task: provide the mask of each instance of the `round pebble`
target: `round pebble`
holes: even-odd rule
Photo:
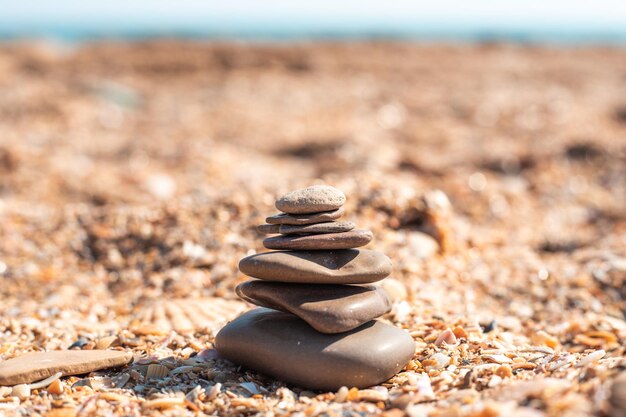
[[[276,201],[276,208],[281,211],[286,213],[293,214],[314,213],[338,209],[345,203],[346,198],[343,192],[331,186],[325,185],[317,185],[293,191],[286,194]]]

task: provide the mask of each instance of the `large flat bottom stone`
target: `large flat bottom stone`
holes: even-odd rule
[[[363,388],[382,383],[400,371],[413,356],[415,348],[414,342],[408,333],[400,329],[375,320],[348,332],[336,334],[326,334],[320,333],[296,316],[263,308],[258,308],[250,311],[231,322],[218,333],[215,339],[215,346],[221,356],[235,363],[298,386],[309,389],[322,390],[335,390],[343,386]]]

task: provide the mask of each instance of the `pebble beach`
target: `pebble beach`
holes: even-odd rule
[[[626,402],[626,48],[534,46],[492,43],[459,45],[399,42],[311,42],[275,44],[157,40],[132,42],[112,41],[73,45],[26,41],[0,44],[0,416],[282,416],[491,417],[624,416]],[[214,347],[219,329],[256,306],[238,297],[235,288],[250,279],[237,268],[241,259],[265,252],[265,233],[289,233],[315,226],[311,213],[293,214],[288,225],[274,203],[290,191],[324,183],[346,193],[340,216],[321,213],[352,237],[354,226],[370,231],[362,249],[384,253],[393,263],[393,272],[381,282],[392,306],[379,320],[408,333],[415,343],[415,354],[393,378],[374,386],[313,392],[226,361]],[[75,362],[47,364],[47,369],[1,368],[4,362],[28,353],[59,351],[108,351],[115,363],[91,354],[76,354]],[[302,237],[275,238],[281,250]]]

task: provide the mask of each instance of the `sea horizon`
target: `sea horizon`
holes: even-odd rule
[[[32,28],[14,28],[0,27],[0,42],[23,41],[52,41],[66,43],[79,43],[99,41],[140,41],[156,39],[171,39],[201,41],[231,41],[280,43],[285,42],[346,41],[397,41],[439,43],[506,43],[539,45],[544,44],[552,44],[570,46],[602,45],[626,47],[626,30],[593,30],[542,28],[444,28],[375,28],[360,30],[339,27],[310,29],[306,28],[255,27],[207,28],[191,26],[185,27],[146,27],[139,25],[130,27],[108,26],[92,27],[65,25]]]
[[[615,0],[599,0],[595,3],[559,0],[548,2],[507,2],[503,4],[486,0],[478,0],[470,7],[457,0],[443,0],[435,4],[419,4],[404,0],[389,4],[374,0],[350,1],[339,3],[323,0],[313,3],[295,3],[284,0],[271,0],[261,3],[250,0],[236,0],[226,3],[218,3],[189,0],[182,7],[165,0],[137,1],[112,0],[108,2],[89,2],[75,3],[68,0],[53,0],[44,3],[31,0],[3,4],[0,0],[0,40],[49,39],[70,43],[109,39],[124,40],[171,38],[202,40],[265,41],[399,40],[437,42],[511,42],[515,43],[584,45],[591,44],[625,46],[626,42],[626,6]]]

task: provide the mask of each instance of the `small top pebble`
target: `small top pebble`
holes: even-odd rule
[[[275,204],[277,209],[285,213],[294,214],[314,213],[328,211],[338,209],[346,202],[346,198],[343,192],[331,186],[325,185],[317,185],[293,191],[286,194],[278,199]]]

